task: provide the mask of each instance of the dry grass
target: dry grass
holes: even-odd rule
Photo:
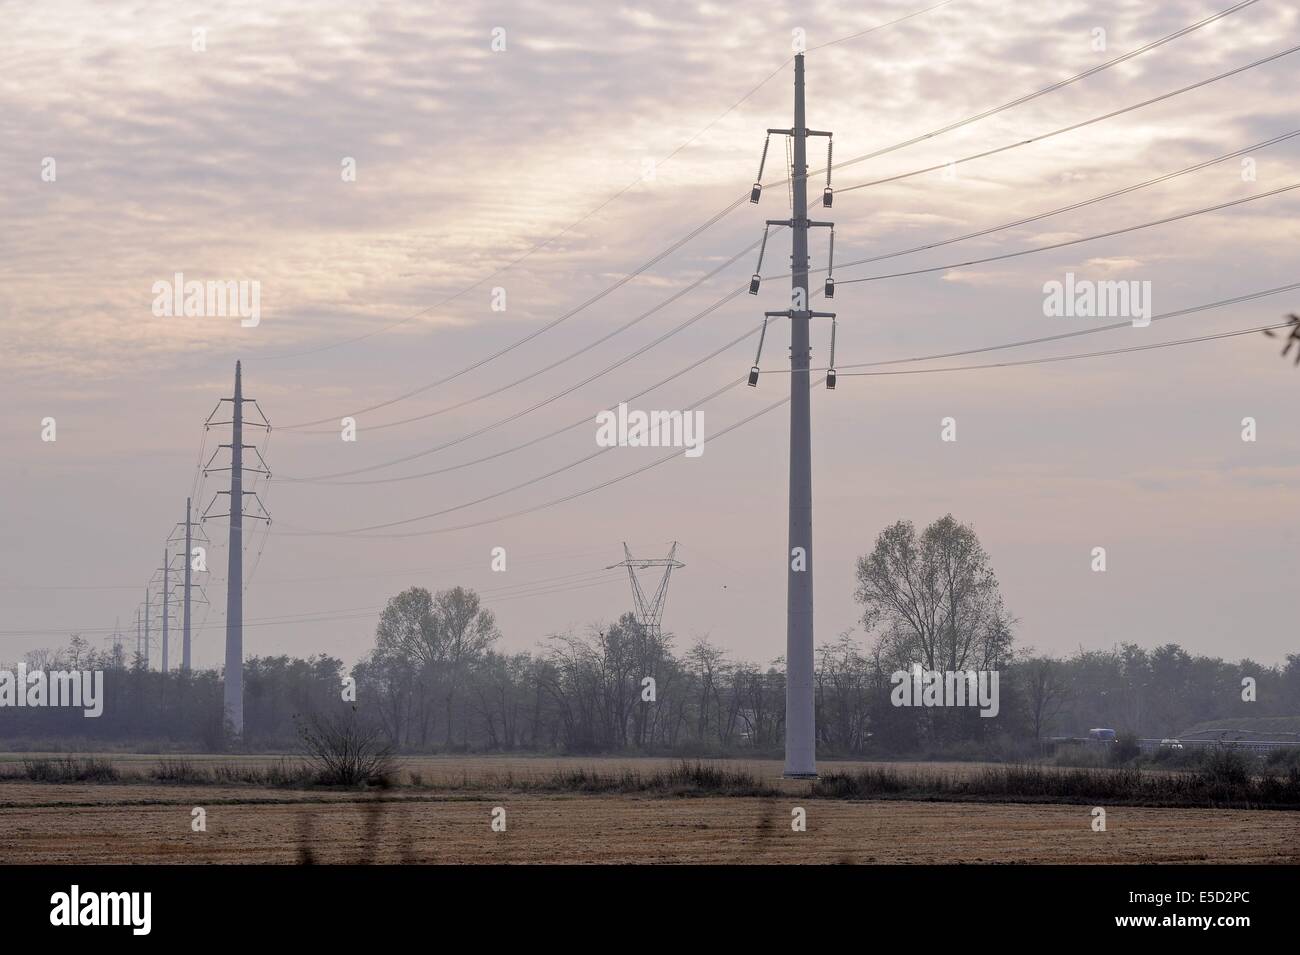
[[[22,760],[22,778],[43,783],[99,782],[111,782],[119,780],[119,774],[111,762],[97,757],[84,757],[67,756],[47,758],[27,758]]]
[[[149,764],[146,757],[96,757],[24,758],[19,772],[0,764],[0,779],[67,783],[76,781],[274,787],[297,789],[391,787],[437,793],[513,792],[520,793],[634,794],[661,796],[802,796],[825,799],[902,799],[1130,805],[1187,808],[1300,809],[1300,770],[1258,774],[1231,753],[1184,770],[1152,770],[1138,767],[1088,768],[1034,765],[911,763],[824,763],[822,779],[812,783],[781,779],[779,762],[696,761],[690,762],[661,759],[433,758],[396,760],[379,751],[340,772],[319,758],[162,757]]]
[[[394,782],[434,789],[487,787],[506,779],[520,782],[548,780],[560,773],[584,772],[608,775],[634,771],[644,775],[670,771],[681,765],[682,760],[668,757],[561,757],[516,755],[463,756],[397,756]],[[95,758],[113,767],[125,779],[152,779],[160,764],[186,764],[193,772],[210,774],[231,781],[281,774],[293,775],[302,762],[301,757],[278,755],[253,755],[95,754]],[[822,772],[853,772],[874,767],[887,767],[904,774],[940,771],[958,778],[973,774],[992,763],[950,762],[905,763],[862,761],[823,761],[820,765]],[[690,764],[751,775],[766,785],[802,792],[807,784],[794,784],[782,779],[783,763],[779,760],[741,759],[690,759]],[[0,779],[22,776],[21,768],[24,758],[61,758],[68,754],[25,753],[21,754],[0,753]]]
[[[312,787],[298,774],[300,764],[280,758],[126,757],[109,759],[111,768],[133,782],[39,782],[10,778],[0,789],[0,828],[4,861],[17,863],[208,862],[296,863],[307,853],[317,862],[583,863],[1008,862],[1079,863],[1187,862],[1300,863],[1300,812],[1108,807],[1107,832],[1092,832],[1091,805],[923,802],[896,793],[891,799],[817,798],[808,785],[780,779],[780,763],[613,759],[455,758],[404,760],[404,786],[389,791]],[[970,764],[858,764],[824,765],[853,771],[890,769],[905,787],[920,785],[936,772],[950,781],[977,780],[987,767]],[[507,809],[507,832],[491,832],[490,813],[497,806]],[[191,810],[198,805],[207,809],[207,832],[191,831]],[[808,831],[791,831],[791,810],[798,805],[807,810]],[[7,761],[13,777],[22,760]]]
[[[812,795],[823,798],[855,799],[918,798],[952,801],[995,801],[1252,809],[1300,809],[1300,770],[1292,769],[1283,774],[1254,775],[1238,759],[1209,760],[1194,770],[1182,772],[1153,772],[1133,767],[1112,769],[1054,768],[1034,765],[986,767],[958,778],[939,771],[901,774],[888,767],[873,767],[850,773],[834,772],[826,774],[811,787]]]

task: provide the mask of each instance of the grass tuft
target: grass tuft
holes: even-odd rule
[[[1150,772],[1134,766],[1112,769],[1090,768],[1052,769],[1035,765],[989,766],[976,773],[957,777],[934,771],[901,773],[892,768],[876,767],[853,773],[828,773],[811,786],[811,796],[844,799],[897,798],[962,801],[1068,802],[1090,804],[1120,804],[1144,806],[1300,809],[1300,770],[1292,769],[1285,774],[1252,775],[1249,765],[1237,752],[1225,751],[1191,772]]]
[[[91,782],[112,782],[120,779],[117,770],[109,760],[92,757],[62,757],[52,758],[23,759],[22,764],[25,777],[33,781],[51,783]]]

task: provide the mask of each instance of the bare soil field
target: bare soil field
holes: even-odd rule
[[[651,770],[675,765],[675,760],[496,757],[435,757],[404,760],[404,772],[420,774],[424,788],[365,793],[234,785],[180,785],[149,783],[55,784],[13,781],[0,784],[0,863],[300,863],[508,863],[1300,863],[1300,812],[1110,807],[1106,832],[1092,832],[1089,806],[807,799],[806,783],[786,782],[783,797],[671,797],[456,791],[466,778],[482,784],[492,776],[541,777],[560,767]],[[775,782],[782,766],[776,761],[726,761],[728,768],[745,768]],[[157,757],[120,756],[113,759],[123,772],[147,772]],[[798,805],[807,811],[807,832],[791,831],[791,810]],[[495,807],[506,809],[506,832],[493,832],[489,821]],[[207,832],[190,830],[194,807],[205,808]],[[913,764],[921,768],[968,772],[973,764]],[[215,757],[222,760],[277,760],[273,757]]]

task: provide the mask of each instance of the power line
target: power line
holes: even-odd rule
[[[296,583],[310,583],[343,580],[378,579],[382,578],[433,574],[447,572],[460,572],[472,570],[481,565],[463,563],[372,574],[357,574],[327,575],[300,577],[263,578],[264,583],[280,586]],[[138,585],[106,584],[102,585],[0,585],[0,590],[44,591],[49,590],[138,590]],[[514,556],[510,557],[510,564],[515,566],[543,562],[547,563],[566,558],[594,556],[604,553],[603,550],[566,551],[527,555],[522,558]]]
[[[565,593],[597,587],[606,587],[616,581],[618,577],[605,578],[589,583],[577,585],[561,590],[537,593],[514,594],[492,599],[494,604],[522,599],[529,599],[540,596],[549,596],[554,593]]]
[[[248,591],[260,565],[262,556],[272,531],[272,522],[269,518],[262,523],[262,531],[252,565],[245,577],[243,585],[244,593]],[[272,476],[268,468],[264,473],[260,471],[253,471],[253,479],[250,491],[260,502],[264,511],[266,511],[270,493]],[[268,429],[265,435],[265,446],[266,456],[270,456],[270,445],[273,432]],[[264,486],[261,496],[257,495],[259,479],[263,479]],[[246,555],[252,542],[251,538],[243,544]]]
[[[783,71],[794,59],[793,54],[780,64],[762,80],[736,101],[721,114],[671,152],[660,164],[666,162],[692,143],[751,97],[761,88]],[[890,26],[898,24],[949,5],[955,0],[942,0],[940,2],[898,17],[855,33],[846,35],[809,48],[807,52],[810,52],[858,39]]]
[[[743,292],[741,286],[655,340],[576,384],[549,396],[522,411],[497,420],[477,430],[426,449],[391,460],[347,471],[304,478],[287,478],[300,483],[329,483],[339,479],[389,467],[432,454],[463,442],[525,415],[567,395],[628,362],[683,330]],[[841,269],[931,249],[1027,224],[1133,192],[1241,155],[1245,152],[1266,147],[1300,135],[1298,129],[1228,154],[1098,196],[983,230],[919,246],[843,263]],[[839,280],[842,285],[922,274],[1006,259],[1114,236],[1175,221],[1281,193],[1299,187],[1299,183],[1280,189],[1142,224],[1044,246],[954,264],[881,275]],[[483,457],[467,463],[411,476],[345,483],[381,483],[430,476],[498,457],[507,451]],[[716,354],[753,334],[752,330],[712,354]],[[581,423],[576,422],[544,437],[564,432]],[[813,272],[827,271],[818,267]]]
[[[835,168],[840,169],[908,147],[955,130],[1021,105],[1075,83],[1148,52],[1252,5],[1259,0],[1242,0],[1231,7],[1191,24],[1165,36],[1089,69],[998,106],[954,122],[940,128],[881,149],[845,160],[835,164]]]
[[[924,374],[1013,367],[1060,362],[1146,351],[1254,334],[1265,330],[1285,327],[1287,323],[1273,324],[1184,339],[1091,352],[1005,362],[923,369],[911,369],[895,371],[859,371],[841,373],[852,376],[888,376],[910,374]]]
[[[1158,343],[1154,345],[1142,346],[1136,346],[1125,349],[1118,349],[1100,352],[1086,353],[1082,355],[1070,356],[1060,356],[1044,359],[1033,359],[1015,362],[997,363],[985,365],[961,366],[955,368],[935,369],[927,369],[919,371],[918,373],[930,373],[938,371],[943,371],[970,370],[983,368],[1006,367],[1010,367],[1061,360],[1073,360],[1077,358],[1088,357],[1096,357],[1104,355],[1120,354],[1129,351],[1135,351],[1146,350],[1152,348],[1168,347],[1175,344],[1183,344],[1211,340],[1222,337],[1231,337],[1242,334],[1248,334],[1261,329],[1249,329],[1239,332],[1233,332],[1222,335],[1206,336],[1198,338],[1182,340],[1170,343]],[[884,364],[891,364],[899,362],[909,362],[927,360],[932,358],[947,357],[958,355],[999,349],[1009,347],[1018,347],[1025,344],[1035,344],[1050,341],[1060,340],[1066,338],[1103,331],[1125,326],[1130,323],[1124,322],[1096,328],[1080,330],[1059,335],[1030,340],[1025,342],[1011,343],[1005,345],[989,346],[987,348],[973,349],[962,352],[952,352],[934,356],[925,356],[907,359],[901,359],[890,362],[882,362],[864,363],[856,365],[845,365],[844,368],[866,367]],[[1157,321],[1177,315],[1183,315],[1215,307],[1220,307],[1226,304],[1234,304],[1245,301],[1294,289],[1300,287],[1300,283],[1280,287],[1276,289],[1271,289],[1217,302],[1178,311],[1154,317],[1152,320]],[[465,507],[491,499],[502,495],[518,488],[553,475],[569,468],[585,460],[589,460],[593,455],[566,466],[534,480],[523,484],[511,489],[491,495],[474,502],[459,506]],[[1239,154],[1240,150],[1238,153],[1229,154],[1229,157],[1221,157],[1217,160],[1212,160],[1208,163],[1204,163],[1191,167],[1187,170],[1183,170],[1178,173],[1173,173],[1151,180],[1146,183],[1123,190],[1121,192],[1129,191],[1151,182],[1160,181],[1193,169],[1202,168],[1206,165]],[[1286,138],[1296,135],[1296,133],[1290,133],[1268,141],[1268,143],[1276,142]],[[729,347],[739,341],[752,335],[754,330],[751,330],[739,339],[737,339],[724,348]],[[877,373],[857,372],[853,372],[854,375],[875,374],[898,374],[897,372]],[[560,430],[568,430],[587,420],[586,417],[581,421]],[[384,479],[385,481],[390,480],[399,480],[408,479],[419,475],[393,479]],[[426,517],[438,516],[444,512],[437,512],[437,514],[431,515],[426,515]],[[721,392],[716,392],[708,397],[710,398],[715,396]],[[706,398],[697,404],[701,404],[710,399]],[[735,384],[733,384],[721,390],[727,390]],[[378,525],[377,527],[390,526],[392,525]],[[461,509],[458,507],[450,510],[456,510]],[[707,359],[702,359],[697,365]],[[1280,326],[1266,326],[1271,328]],[[263,538],[263,547],[265,543],[265,538]],[[1249,149],[1258,147],[1248,147]],[[1286,188],[1296,188],[1294,186]],[[261,552],[259,548],[259,558]],[[713,355],[707,357],[713,357]]]
[[[551,439],[592,421],[592,415],[583,415],[574,422],[505,449],[467,461],[428,471],[389,477],[340,481],[334,480],[281,478],[298,483],[307,483],[332,486],[350,486],[393,483],[439,475],[494,460]],[[704,364],[758,333],[761,326],[757,325],[708,354],[644,389],[604,410],[614,411],[619,403],[630,403]],[[497,423],[512,421],[534,410],[535,406]],[[466,438],[482,433],[482,429]]]
[[[878,24],[870,28],[807,48],[807,52],[812,52],[842,43],[857,39],[881,29],[916,17],[947,5],[954,0],[944,0],[934,5],[905,15],[884,23]],[[793,56],[785,61],[764,82],[772,78],[793,60]]]
[[[1298,45],[1217,75],[1143,101],[1079,122],[1028,138],[961,158],[850,186],[836,188],[836,195],[855,190],[873,187],[914,177],[923,174],[998,154],[1086,127],[1172,98],[1255,68],[1296,52],[1300,50]]]
[[[441,511],[434,515],[425,515],[366,528],[337,531],[298,529],[291,532],[296,536],[333,536],[387,539],[430,535],[462,530],[500,522],[570,501],[636,475],[680,455],[680,449],[670,453],[636,469],[572,494],[496,517],[440,528],[393,534],[378,534],[369,532],[374,529],[390,527],[438,516],[475,505],[483,500],[470,502]],[[1259,298],[1300,287],[1300,282],[1290,285],[1189,308],[1154,317],[1153,321]],[[977,350],[982,351],[1016,347],[1128,326],[1130,321],[1113,325],[1069,333],[1060,336],[1009,343]],[[711,442],[788,402],[787,397],[710,435]],[[1283,324],[1255,327],[1229,333],[1177,341],[1171,344],[1188,344],[1260,331],[1264,328],[1283,328]],[[557,470],[516,486],[509,490],[517,490],[590,459],[592,454]],[[696,408],[746,379],[739,378],[689,407]],[[1119,354],[1126,351],[1149,350],[1149,345],[1082,355],[1076,357],[1097,357],[1104,354]],[[897,361],[917,361],[945,357],[949,355],[936,355]],[[911,369],[891,374],[920,373],[934,371],[925,369]],[[1068,360],[1068,356],[1057,356],[1052,360]],[[824,382],[824,378],[809,387],[815,387]],[[846,365],[841,367],[864,367],[864,365]],[[1169,343],[1157,343],[1159,347],[1167,347]],[[965,370],[961,367],[944,370]],[[1011,367],[1014,363],[1005,363],[1005,367]],[[501,492],[491,497],[501,496]]]
[[[495,352],[448,375],[390,399],[346,414],[354,417],[399,402],[456,379],[525,344],[610,294],[694,238],[742,205],[749,196],[746,192],[708,220],[624,277],[579,305],[523,337]],[[1040,97],[1140,55],[1190,33],[1258,1],[1242,0],[1232,7],[1199,21],[1095,67],[991,109],[906,141],[835,164],[840,168],[904,148],[975,122]],[[295,430],[336,420],[340,416],[332,415],[326,418],[280,426],[287,430]]]
[[[1220,206],[1214,206],[1206,209],[1198,210],[1168,219],[1162,220],[1152,223],[1148,223],[1143,225],[1131,227],[1126,229],[1118,230],[1116,232],[1106,233],[1097,236],[1093,236],[1082,239],[1073,240],[1072,242],[1062,243],[1056,246],[1047,246],[1040,249],[1026,250],[1004,256],[998,256],[993,259],[978,260],[970,263],[963,263],[963,265],[976,264],[987,261],[992,261],[995,259],[1008,258],[1017,255],[1028,254],[1035,251],[1042,251],[1046,249],[1061,247],[1059,245],[1069,245],[1078,242],[1088,241],[1092,239],[1107,237],[1124,233],[1153,225],[1163,224],[1193,215],[1196,215],[1208,211],[1216,211],[1223,208],[1241,203],[1242,202],[1250,201],[1255,198],[1262,198],[1282,192],[1288,191],[1295,188],[1300,187],[1300,183],[1280,189],[1269,193],[1265,193],[1259,196],[1251,197],[1247,199],[1237,200],[1237,202],[1227,203]],[[1099,67],[1096,67],[1091,70],[1079,75],[1079,76],[1063,82],[1053,87],[1049,87],[1035,94],[1033,94],[1029,97],[1024,98],[1020,101],[1005,105],[996,109],[992,112],[1000,111],[1002,109],[1009,108],[1013,105],[1018,105],[1019,102],[1022,102],[1034,96],[1041,95],[1044,93],[1060,87],[1083,77],[1091,74],[1099,70],[1115,64],[1133,56],[1135,56],[1139,53],[1144,52],[1172,39],[1177,36],[1183,35],[1193,29],[1195,29],[1204,24],[1210,22],[1246,6],[1252,4],[1256,0],[1245,0],[1245,2],[1240,3],[1226,11],[1224,11],[1197,24],[1195,24],[1191,27],[1185,28],[1184,30],[1158,41],[1138,50],[1125,55]],[[1149,185],[1155,182],[1163,181],[1168,178],[1171,178],[1176,175],[1180,175],[1200,168],[1203,168],[1211,163],[1204,163],[1197,166],[1190,167],[1177,173],[1172,173],[1167,176],[1149,180],[1145,183],[1134,186],[1116,193],[1112,193],[1105,196],[1068,206],[1058,210],[1049,213],[1045,213],[1041,216],[1026,220],[1021,220],[1017,223],[1013,223],[993,229],[985,230],[982,232],[976,233],[958,238],[949,240],[943,243],[938,243],[937,245],[947,244],[953,242],[960,241],[964,239],[976,237],[982,235],[989,234],[990,232],[997,231],[1004,228],[1010,228],[1016,225],[1025,223],[1031,221],[1036,221],[1037,218],[1041,218],[1061,212],[1065,211],[1069,211],[1094,202],[1100,201],[1106,198],[1111,198],[1117,195],[1123,194],[1134,189],[1141,188],[1146,185]],[[1166,347],[1166,344],[1174,344],[1189,343],[1195,341],[1200,341],[1209,340],[1215,337],[1229,337],[1235,334],[1247,334],[1251,329],[1243,332],[1231,333],[1225,336],[1210,336],[1206,338],[1198,339],[1190,339],[1185,342],[1179,342],[1169,343],[1151,346],[1144,346],[1144,348],[1132,349],[1121,349],[1114,352],[1110,352],[1096,353],[1096,355],[1118,353],[1128,350],[1144,350],[1145,347]],[[918,274],[917,272],[907,272],[903,273],[898,273],[897,275],[885,276],[873,276],[848,280],[849,283],[863,281],[874,281],[886,278],[897,277],[905,275]],[[394,426],[398,424],[405,423],[408,421],[419,420],[423,418],[442,413],[444,411],[452,409],[448,408],[446,409],[441,409],[426,415],[417,416],[416,418],[407,419],[403,422],[393,422],[375,427],[385,427]],[[553,368],[557,365],[569,359],[565,358],[558,362],[528,376],[521,380],[526,380]],[[268,534],[263,536],[261,544],[258,550],[257,557],[254,564],[254,572],[257,565],[256,560],[260,560],[262,550],[265,546],[267,540],[267,536],[269,536],[269,529]],[[935,245],[928,245],[917,248],[919,249],[906,250],[901,252],[893,253],[893,255],[900,255],[907,254],[914,251],[920,251],[935,247]],[[604,338],[599,341],[604,341],[621,331],[627,328],[632,323],[630,323],[622,328],[610,333]],[[864,262],[876,261],[880,258],[885,258],[891,256],[881,256],[876,258],[863,260],[857,263],[848,263],[851,264],[860,264]],[[980,118],[984,118],[985,115],[991,115],[991,112],[986,114],[982,114],[978,116],[970,118],[968,122],[973,122]],[[1267,62],[1272,59],[1285,54],[1275,54],[1274,56],[1261,61],[1257,61],[1257,63],[1252,65],[1258,65],[1258,63]],[[1239,155],[1242,153],[1238,152],[1239,153],[1230,154],[1226,157],[1221,157],[1217,160],[1212,160],[1209,162],[1217,162],[1235,155]],[[1280,139],[1289,138],[1297,133],[1292,133],[1269,142],[1273,142],[1280,141]],[[407,477],[391,479],[384,479],[385,481],[390,480],[398,480],[407,479],[414,476],[407,476]],[[200,459],[202,458],[202,454],[205,446],[201,442],[200,449]],[[571,358],[587,350],[587,347],[569,357]],[[974,367],[1005,367],[1002,365],[994,365],[992,366],[971,366]],[[1009,363],[1012,364],[1021,364],[1036,363],[1031,361],[1029,362],[1023,362]],[[826,44],[821,45],[823,46],[828,46],[836,42],[841,42],[837,40],[838,41],[831,41]],[[484,395],[479,398],[471,399],[471,401],[480,400],[484,397],[488,397],[488,395]],[[859,186],[853,187],[849,187],[850,189],[857,188],[867,185],[872,185],[870,184],[862,184]],[[462,404],[453,406],[451,407],[459,407],[471,402],[463,402]],[[708,228],[707,224],[694,234],[698,235],[699,231],[703,231],[703,228]],[[498,389],[498,391],[490,392],[489,395],[499,393],[499,391],[505,389]],[[371,482],[339,482],[342,483],[373,483]],[[1022,145],[1034,140],[1028,140],[1016,145]],[[945,369],[927,369],[926,371],[932,371],[943,370]],[[1094,357],[1090,355],[1082,355],[1074,357]],[[753,334],[752,330],[743,337],[747,337]],[[1221,77],[1233,74],[1229,73],[1213,79],[1223,78]],[[613,366],[610,370],[619,366],[622,362],[621,362]],[[1286,53],[1292,52],[1296,49],[1300,49],[1300,47],[1296,47]],[[936,271],[936,269],[927,269],[922,271]],[[926,11],[918,11],[918,14],[913,14],[908,16],[913,16]],[[944,3],[936,4],[936,7],[945,5]],[[588,379],[587,382],[583,382],[583,384],[587,383],[595,379]],[[1183,91],[1190,89],[1195,87],[1186,87]],[[683,240],[683,245],[685,241],[689,241],[690,238]],[[680,328],[673,331],[674,335]],[[444,470],[451,470],[455,468],[441,469]],[[1241,70],[1232,71],[1232,73],[1239,72]],[[1250,148],[1261,148],[1258,146],[1254,147],[1247,147]],[[459,465],[455,467],[468,466],[466,465]],[[939,131],[940,132],[947,131],[947,127],[946,129]],[[846,165],[849,163],[841,163],[840,165]],[[634,355],[625,360],[630,360],[631,357],[636,357]],[[958,267],[956,266],[949,266],[948,268]],[[1240,69],[1246,69],[1250,67],[1244,67]],[[500,496],[498,495],[492,495],[490,497]],[[492,457],[496,457],[500,454],[491,456]],[[945,0],[945,3],[951,1],[949,0]],[[847,367],[857,367],[855,366],[844,366]],[[393,401],[400,400],[402,399],[394,399]],[[858,160],[850,160],[850,162],[856,161]],[[570,392],[565,392],[561,394],[566,394]],[[679,296],[686,293],[682,292]],[[926,8],[930,10],[935,8]],[[899,19],[908,19],[906,17]],[[1116,115],[1112,113],[1107,115]],[[1003,147],[1007,149],[1012,147]],[[951,369],[955,371],[960,369]],[[434,386],[425,386],[429,388]],[[325,421],[330,419],[321,419]],[[498,492],[502,494],[507,492]],[[869,158],[867,157],[858,157],[861,158]],[[898,21],[890,21],[894,23]],[[849,38],[841,38],[845,40]],[[1166,94],[1170,96],[1174,94]],[[587,346],[589,348],[595,346]],[[582,387],[580,385],[574,387]],[[679,147],[679,149],[684,148],[684,147]],[[732,262],[736,261],[733,258]],[[1276,326],[1268,326],[1271,327],[1278,327]],[[508,452],[500,452],[503,453],[510,453]],[[347,472],[350,473],[357,473],[355,472]],[[442,473],[440,472],[432,472],[435,473]],[[716,274],[716,270],[715,272],[711,274]],[[568,427],[575,427],[576,425]],[[1210,81],[1203,81],[1206,82],[1212,82]],[[870,32],[869,30],[864,32]],[[813,48],[817,50],[817,47]],[[1196,85],[1202,85],[1201,83]],[[1154,101],[1148,101],[1149,103]],[[962,125],[965,125],[964,121]],[[695,236],[691,236],[692,239]],[[752,245],[749,247],[752,249]],[[744,252],[738,254],[738,256]],[[668,300],[672,302],[672,299]],[[661,342],[664,339],[660,339]],[[575,463],[581,463],[580,461]],[[369,470],[368,468],[363,470]],[[641,352],[635,353],[640,354]]]
[[[1277,189],[1251,196],[1119,229],[1014,252],[949,264],[880,275],[838,280],[838,284],[843,285],[884,280],[952,270],[958,268],[1004,260],[1034,253],[1053,250],[1104,238],[1108,238],[1178,221],[1206,213],[1218,211],[1291,191],[1300,187],[1300,181]]]
[[[544,585],[566,586],[599,578],[611,579],[622,575],[609,575],[606,567],[569,574],[489,588],[475,589],[476,594],[489,597],[499,594],[513,593],[519,591],[540,591],[548,588]],[[367,606],[314,610],[247,618],[245,619],[261,623],[274,623],[320,617],[331,617],[339,614],[382,611],[384,606]]]
[[[588,571],[580,575],[564,575],[575,578],[550,587],[538,586],[539,582],[526,582],[506,587],[474,591],[492,602],[551,595],[622,581],[624,577],[619,573],[610,573],[603,570]],[[244,627],[296,625],[369,617],[387,608],[382,606],[345,608],[327,611],[306,611],[299,613],[245,619]],[[94,634],[114,632],[115,628],[83,628],[71,627],[34,630],[0,630],[0,637],[25,636],[57,636],[69,633]],[[559,581],[563,578],[552,578]]]
[[[1122,321],[1105,325],[1086,328],[1058,334],[1013,342],[930,355],[880,361],[841,365],[842,368],[865,368],[937,360],[1053,342],[1129,327],[1132,321]],[[1300,289],[1300,281],[1286,285],[1244,294],[1226,299],[1172,311],[1152,316],[1153,323],[1231,305],[1240,304]]]
[[[1295,130],[1232,152],[1098,196],[1059,207],[1052,210],[974,232],[901,250],[842,263],[839,268],[852,267],[933,249],[1025,225],[1125,195],[1208,167],[1251,152],[1260,150],[1300,135],[1300,130]]]
[[[1244,148],[1235,152],[1210,160],[1103,195],[999,226],[942,241],[882,255],[843,263],[841,269],[930,249],[1026,224],[1132,192],[1280,142],[1300,134],[1295,131]],[[546,367],[482,395],[424,414],[368,427],[372,430],[398,426],[438,415],[495,395],[554,368],[613,337],[637,322],[662,308],[717,274],[755,247],[755,242],[734,256],[725,264],[635,319],[581,349]],[[1210,78],[1149,100],[1044,134],[958,160],[954,164],[968,161],[1026,145],[1146,106],[1239,73],[1300,50],[1300,45]],[[837,189],[841,193],[906,178],[950,165],[946,163],[875,181]],[[335,434],[332,429],[319,431],[299,431],[303,434]]]
[[[394,534],[359,534],[354,532],[304,531],[299,533],[307,536],[337,536],[387,539],[433,535],[478,527],[501,522],[564,503],[597,491],[643,472],[681,455],[680,449],[676,449],[669,454],[631,471],[578,492],[530,507],[495,517],[443,528]],[[710,435],[710,440],[714,440],[789,402],[788,396]],[[730,385],[733,387],[743,382],[745,378],[738,378]],[[813,387],[823,382],[813,382]]]
[[[316,481],[346,477],[381,469],[429,455],[463,442],[531,412],[565,396],[629,362],[691,326],[744,292],[746,288],[740,287],[650,342],[581,381],[543,399],[523,411],[491,423],[469,433],[444,442],[439,445],[383,462],[345,471],[313,476],[309,479],[298,478],[299,482],[307,480]]]
[[[437,517],[483,503],[541,482],[582,464],[614,449],[618,445],[607,445],[599,448],[586,456],[569,462],[546,473],[521,482],[510,487],[479,497],[474,500],[451,506],[414,517],[342,531],[328,533],[350,536],[412,523]],[[692,409],[701,406],[738,385],[742,379],[736,379],[717,389],[693,404]],[[300,530],[298,535],[311,536],[324,532]]]
[[[999,154],[1089,126],[1175,97],[1266,64],[1300,51],[1300,46],[1294,46],[1217,75],[1143,101],[1044,133],[956,159],[950,160],[850,186],[836,187],[836,194],[868,188],[908,179],[916,176]],[[827,170],[823,168],[811,171],[810,175],[817,175]],[[887,148],[884,152],[892,152],[902,144]],[[835,170],[848,162],[834,165]]]
[[[190,498],[197,498],[205,480],[203,465],[207,434],[206,429],[200,428],[200,442],[193,476],[191,480]],[[30,590],[88,590],[111,589],[129,589],[136,590],[138,587],[105,587],[89,585],[85,586],[23,588],[19,587],[1,586],[0,590],[11,590],[15,589]],[[153,590],[155,575],[151,575],[146,585],[145,590]],[[165,540],[165,546],[170,547],[173,542],[170,531]],[[139,610],[144,606],[142,601],[135,609]],[[186,561],[191,560],[188,552],[185,556]]]
[[[625,473],[565,496],[498,516],[446,527],[395,534],[351,534],[343,532],[311,532],[316,535],[359,537],[395,538],[437,535],[499,523],[565,503],[598,491],[640,474],[680,456],[678,450]],[[791,399],[787,396],[710,435],[710,440],[714,441],[784,405]],[[1169,343],[1165,345],[1186,344],[1259,332],[1266,328],[1288,327],[1286,322],[1276,325],[1256,327],[1218,335]],[[1148,350],[1153,346],[1136,346],[1130,349],[1114,350],[1110,352],[1076,356],[1058,356],[1056,360],[1068,360],[1072,357],[1098,357],[1104,354],[1117,354],[1131,350]],[[896,374],[914,374],[925,370],[917,369]],[[824,383],[824,378],[811,384],[812,389]],[[964,368],[945,369],[958,372]]]
[[[587,343],[577,350],[543,367],[476,396],[421,414],[393,421],[366,426],[366,431],[376,431],[408,424],[454,411],[502,393],[558,367],[613,338],[681,298],[730,267],[743,256],[751,252],[760,243],[756,240],[723,263],[651,308],[602,336]],[[337,434],[335,429],[319,430],[298,430],[295,434]]]
[[[382,328],[343,340],[296,352],[257,357],[253,360],[281,360],[314,354],[367,339],[394,329],[460,298],[494,278],[506,272],[582,224],[633,189],[643,181],[643,177],[639,177],[591,209],[579,218],[516,258],[461,290]],[[791,63],[792,57],[787,59],[720,114],[657,162],[656,166],[663,166],[746,101]],[[948,5],[955,0],[941,0],[941,2],[812,48],[817,49],[860,38],[892,25],[903,22]]]
[[[606,297],[677,250],[740,206],[748,197],[741,197],[705,222],[671,244],[665,249],[624,276],[578,305],[512,343],[448,375],[394,397],[348,413],[354,417],[389,406],[450,382],[478,368],[536,338]],[[336,420],[338,416],[332,415],[324,418],[281,426],[285,431],[313,426]]]

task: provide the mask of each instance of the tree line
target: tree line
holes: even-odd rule
[[[0,746],[57,748],[70,742],[218,751],[230,746],[271,751],[295,746],[304,718],[351,707],[403,752],[505,751],[779,755],[784,742],[785,661],[760,663],[737,658],[704,635],[687,641],[648,630],[629,612],[614,622],[547,636],[530,652],[505,653],[495,617],[473,590],[411,588],[391,598],[378,621],[371,650],[351,670],[335,657],[253,657],[244,663],[245,735],[233,742],[222,722],[222,678],[219,670],[161,674],[115,651],[96,651],[78,636],[65,649],[27,654],[28,668],[105,670],[104,715],[86,720],[78,710],[0,708]],[[972,529],[947,516],[920,530],[904,520],[881,531],[871,552],[858,559],[856,597],[862,608],[862,638],[849,631],[817,646],[815,680],[819,755],[826,757],[1029,754],[1050,736],[1081,736],[1097,725],[1149,737],[1174,737],[1195,724],[1246,717],[1300,717],[1300,652],[1276,666],[1191,654],[1172,642],[1147,650],[1133,641],[1056,658],[1017,644],[1016,622],[1004,607],[989,557]],[[895,673],[923,671],[997,673],[998,715],[984,718],[974,706],[899,707]]]

